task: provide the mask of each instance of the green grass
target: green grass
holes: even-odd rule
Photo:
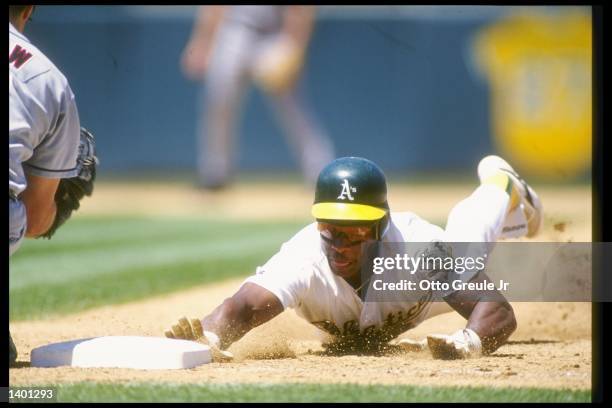
[[[307,223],[287,222],[282,223],[260,222],[224,222],[211,220],[184,218],[78,217],[62,227],[52,240],[26,240],[10,260],[10,320],[47,317],[53,315],[78,311],[97,306],[128,301],[234,277],[249,275],[279,249],[280,245]]]
[[[161,383],[155,384],[114,384],[86,383],[63,384],[56,388],[59,402],[591,402],[591,394],[590,390],[558,390],[531,388],[440,387],[400,386],[378,385],[329,384],[277,384],[273,385],[259,384],[223,385],[177,385]]]

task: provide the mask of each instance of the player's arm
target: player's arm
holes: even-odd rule
[[[238,340],[248,332],[254,328],[268,321],[283,311],[283,306],[277,296],[268,290],[254,283],[246,282],[232,297],[228,298],[211,313],[202,320],[204,330],[208,330],[213,332],[219,336],[221,348],[226,348],[234,342]]]
[[[60,179],[49,178],[28,174],[26,172],[27,187],[22,193],[20,197],[25,206],[27,215],[27,227],[25,237],[37,237],[47,232],[53,223],[56,213],[57,208],[54,198]]]
[[[428,341],[431,350],[435,357],[442,358],[460,358],[475,355],[492,353],[504,344],[517,327],[517,323],[511,306],[502,294],[496,291],[479,292],[469,291],[457,291],[446,297],[445,301],[468,321],[465,329],[450,336],[439,335],[435,336],[429,336]],[[480,272],[473,278],[471,282],[491,281],[484,272]]]
[[[231,297],[227,299],[202,320],[181,318],[178,323],[165,332],[166,337],[199,341],[209,345],[213,356],[213,361],[228,361],[234,358],[232,354],[224,350],[252,329],[266,322],[283,311],[282,303],[273,293],[253,283],[247,282]]]
[[[217,29],[223,19],[225,6],[211,5],[209,6],[203,6],[199,7],[198,14],[189,40],[183,52],[181,61],[184,74],[189,78],[194,79],[200,79],[206,70],[210,53]]]
[[[461,315],[468,320],[466,328],[471,329],[478,334],[482,342],[483,352],[490,353],[496,350],[507,341],[510,336],[516,329],[517,325],[513,310],[511,306],[502,294],[496,291],[488,291],[480,296],[476,292],[457,291],[450,295],[445,299],[448,304]],[[491,282],[484,272],[479,272],[471,282],[481,282],[486,281]]]
[[[291,6],[287,6],[284,15],[282,32],[293,40],[300,50],[304,51],[308,45],[312,32],[314,24],[316,10],[314,6],[302,6],[295,5]]]
[[[257,268],[257,273],[248,278],[235,294],[226,299],[209,314],[202,319],[182,319],[165,332],[166,337],[201,341],[210,344],[214,359],[225,360],[232,358],[222,351],[254,328],[268,321],[279,314],[286,308],[296,307],[304,298],[304,294],[309,289],[312,270],[308,251],[303,251],[304,245],[313,244],[314,239],[318,239],[318,232],[315,228],[312,223],[282,245],[280,250],[262,266]],[[318,250],[318,245],[313,248]]]

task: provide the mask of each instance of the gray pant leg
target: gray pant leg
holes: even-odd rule
[[[252,34],[248,29],[239,27],[221,27],[214,45],[205,84],[202,100],[204,105],[198,126],[198,174],[200,182],[207,184],[222,184],[229,181],[233,169],[234,151],[236,142],[235,129],[243,96],[248,86],[248,66],[253,38]]]
[[[285,136],[300,164],[302,172],[307,183],[314,186],[319,173],[326,165],[334,159],[334,149],[332,141],[321,128],[306,105],[305,101],[300,97],[297,85],[287,92],[272,98],[273,105],[276,116],[284,131]]]
[[[9,257],[19,249],[24,237],[26,228],[26,210],[24,204],[20,201],[9,197]]]
[[[14,253],[15,253],[22,243],[25,234],[26,226],[26,210],[24,204],[19,200],[9,197],[9,257]],[[12,366],[15,362],[17,358],[17,351],[9,330],[9,366]]]

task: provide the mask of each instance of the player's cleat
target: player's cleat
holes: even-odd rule
[[[228,166],[228,164],[222,161],[215,161],[208,164],[205,169],[198,172],[196,183],[198,189],[213,192],[222,190],[228,187],[232,183],[234,176],[233,171]]]
[[[219,191],[225,189],[228,185],[228,183],[224,181],[204,181],[202,182],[198,182],[196,185],[197,188],[201,190],[211,191]]]
[[[520,201],[519,205],[524,214],[527,221],[527,237],[533,237],[538,233],[541,227],[543,219],[543,207],[541,201],[535,192],[516,172],[505,160],[498,156],[490,155],[482,159],[478,166],[478,175],[481,182],[493,176],[498,172],[502,172],[510,178],[520,197]]]
[[[16,347],[13,341],[9,330],[9,366],[13,366],[16,361],[17,357],[17,352]]]

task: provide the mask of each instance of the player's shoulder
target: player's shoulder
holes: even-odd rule
[[[388,240],[398,242],[402,241],[407,242],[427,242],[441,237],[444,231],[440,226],[433,224],[412,212],[407,211],[403,212],[391,212],[391,223],[388,234]]]
[[[45,85],[63,90],[68,85],[68,81],[64,75],[46,55],[37,47],[23,34],[18,31],[9,23],[9,69],[18,80],[24,83],[28,83],[37,78],[44,79]],[[36,83],[40,83],[44,81],[33,81]]]
[[[280,259],[288,262],[292,265],[292,269],[297,273],[302,274],[302,272],[296,272],[299,270],[304,269],[308,270],[312,269],[312,265],[320,261],[322,255],[320,237],[316,221],[305,226],[292,236],[289,240],[282,244],[281,248],[278,254]]]
[[[283,245],[295,249],[306,250],[310,248],[314,248],[318,249],[319,239],[319,234],[316,222],[312,222],[301,229],[295,234]]]
[[[415,213],[408,211],[403,211],[401,212],[391,212],[391,222],[400,228],[400,229],[413,228],[416,226],[425,225],[433,225]]]

